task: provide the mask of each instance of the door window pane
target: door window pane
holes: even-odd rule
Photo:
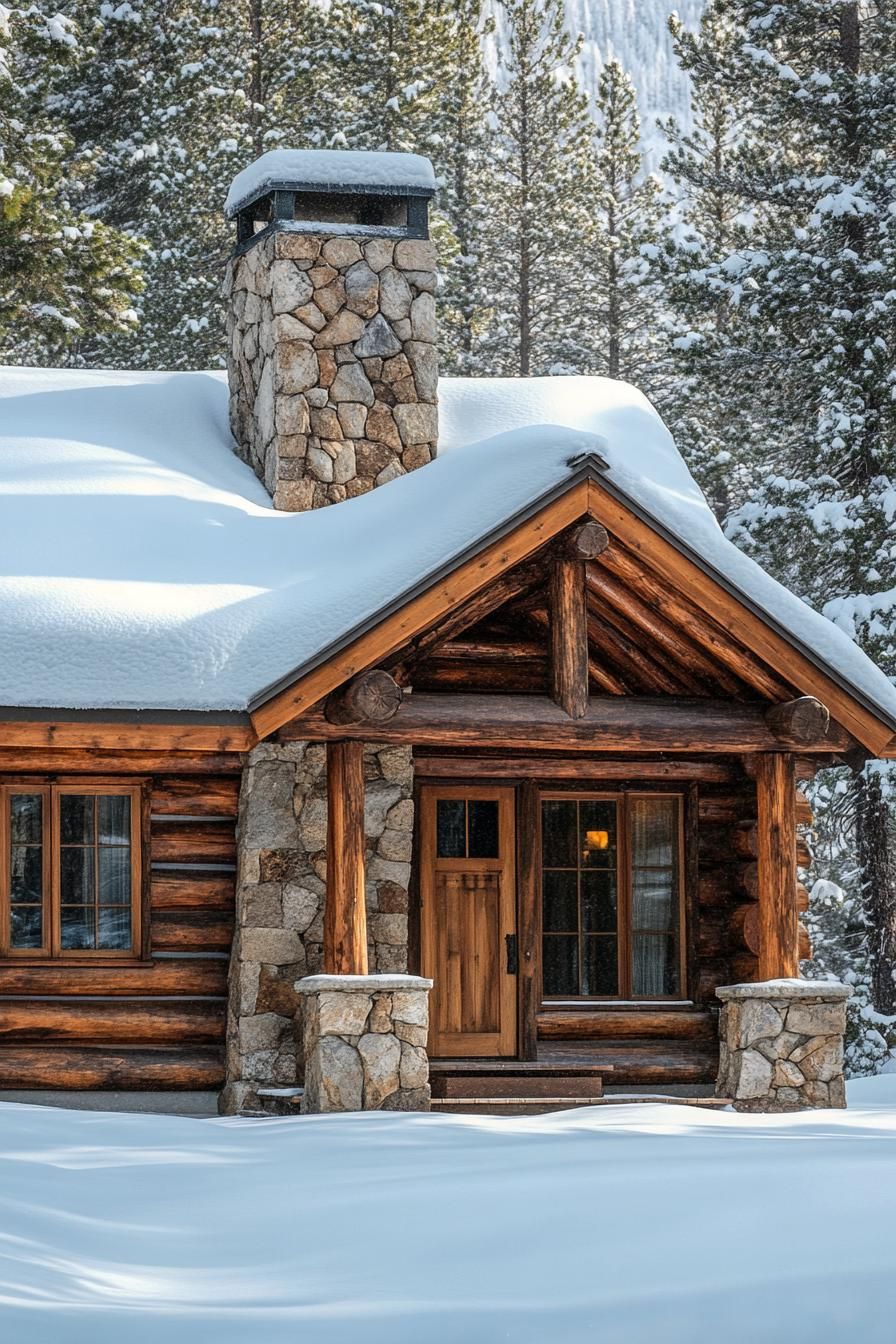
[[[543,970],[544,994],[551,996],[573,996],[579,994],[578,955],[578,938],[574,935],[551,934],[543,938]]]
[[[577,802],[573,800],[546,800],[542,806],[542,833],[543,863],[546,868],[577,868],[578,861]]]
[[[466,806],[463,799],[437,799],[437,857],[442,858],[462,858],[466,856]]]
[[[578,913],[577,874],[573,871],[546,871],[544,875],[543,896],[543,927],[545,931],[578,933]]]
[[[499,811],[498,802],[492,799],[486,800],[470,799],[467,804],[468,824],[468,858],[497,858],[499,854]]]
[[[618,994],[617,938],[613,936],[589,936],[584,938],[583,972],[583,994],[595,996],[613,996]]]
[[[677,946],[677,939],[671,934],[636,934],[633,939],[633,994],[640,996],[658,996],[673,995],[680,992]]]
[[[580,837],[582,865],[591,868],[614,869],[617,861],[616,806],[614,801],[596,800],[583,800],[580,806]]]
[[[675,887],[673,869],[662,869],[633,870],[632,917],[633,928],[637,930],[668,930],[674,928],[676,921]]]
[[[542,804],[543,870],[542,878],[544,991],[545,995],[605,996],[619,993],[616,961],[618,908],[617,897],[617,802],[612,799],[570,799],[545,799]]]
[[[616,874],[612,872],[582,872],[580,879],[581,889],[582,921],[583,932],[602,932],[615,933],[617,928],[617,911]]]
[[[671,866],[674,861],[673,854],[675,846],[677,811],[677,799],[670,797],[642,797],[631,800],[631,836],[633,866]]]

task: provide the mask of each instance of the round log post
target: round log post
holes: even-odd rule
[[[323,955],[324,973],[365,975],[368,971],[365,877],[364,782],[363,745],[360,741],[332,741],[327,744],[327,863]]]

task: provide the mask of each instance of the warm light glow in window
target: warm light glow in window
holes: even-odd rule
[[[605,830],[588,830],[585,835],[587,848],[589,852],[606,850],[609,845],[609,833]]]

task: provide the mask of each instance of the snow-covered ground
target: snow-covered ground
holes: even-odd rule
[[[11,1344],[203,1344],[362,1341],[366,1344],[490,1344],[681,1343],[685,1341],[892,1344],[896,1255],[896,1076],[851,1083],[851,1110],[780,1117],[745,1117],[678,1106],[608,1106],[549,1116],[507,1119],[378,1114],[253,1121],[100,1114],[15,1105],[0,1105],[0,1336]]]

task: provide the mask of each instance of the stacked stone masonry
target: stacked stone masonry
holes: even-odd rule
[[[436,452],[438,367],[435,300],[436,276],[434,247],[428,240],[327,238],[287,230],[274,231],[229,262],[224,290],[229,297],[228,326],[231,427],[241,455],[253,468],[281,510],[299,511],[352,498],[428,462]]]
[[[321,970],[326,869],[326,757],[324,744],[261,744],[251,752],[243,775],[238,828],[237,919],[231,957],[227,1027],[226,1082],[220,1106],[226,1114],[256,1106],[259,1088],[297,1086],[303,1080],[303,1056],[296,1039],[295,1018],[301,1002],[294,983]],[[380,973],[404,973],[407,967],[408,894],[414,813],[411,748],[369,746],[365,751],[366,889],[370,970]]]
[[[311,1113],[368,1110],[428,1110],[430,1105],[429,1068],[426,1048],[428,1029],[428,995],[433,982],[414,976],[320,976],[306,978],[295,985],[303,1004],[302,1020],[306,1067],[302,1112]]]
[[[843,1048],[849,988],[834,982],[782,980],[723,987],[716,991],[723,1004],[720,1016],[720,1065],[716,1094],[732,1099],[735,1110],[773,1112],[845,1106]]]

